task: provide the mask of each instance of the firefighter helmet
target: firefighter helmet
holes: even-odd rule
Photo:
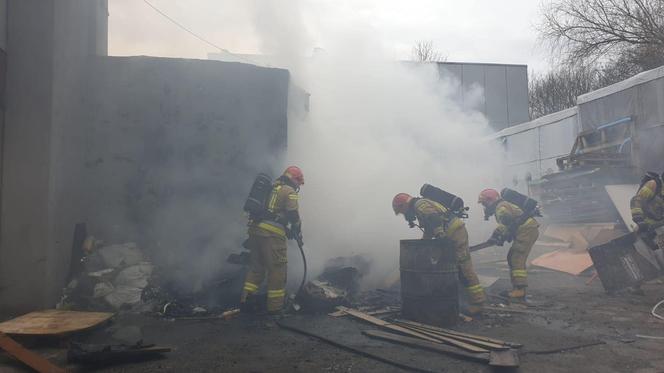
[[[493,204],[500,199],[500,195],[497,190],[493,189],[486,189],[480,192],[478,199],[478,203],[482,204],[484,206],[489,206]]]
[[[392,205],[392,206],[396,216],[400,213],[404,214],[407,212],[409,203],[412,198],[413,197],[408,194],[404,193],[399,193],[393,198]]]
[[[284,176],[287,176],[288,178],[299,186],[304,184],[304,177],[302,172],[300,168],[296,166],[289,166],[284,172]]]

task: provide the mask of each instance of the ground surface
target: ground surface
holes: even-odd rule
[[[622,294],[610,297],[606,295],[598,280],[586,286],[587,279],[531,267],[530,276],[531,307],[521,308],[522,313],[490,312],[483,318],[459,325],[457,329],[522,343],[520,372],[634,372],[639,373],[664,372],[664,340],[653,340],[636,337],[637,334],[664,336],[664,323],[649,315],[651,307],[664,296],[664,284],[659,280],[644,286],[645,295]],[[138,340],[176,348],[163,359],[98,368],[102,372],[355,372],[398,372],[404,370],[351,353],[311,338],[283,330],[269,320],[241,317],[226,321],[171,321],[133,315],[120,315],[110,325],[74,339],[90,342],[134,341]],[[418,367],[424,371],[449,372],[491,372],[490,368],[479,363],[467,362],[434,353],[368,339],[361,334],[362,330],[375,329],[370,325],[346,318],[322,316],[290,316],[282,321],[387,358]],[[507,287],[507,270],[503,263],[478,265],[478,273],[502,277],[491,289],[494,294]],[[35,350],[55,361],[65,365],[65,350],[52,341]],[[27,370],[0,354],[0,372],[23,372]],[[541,354],[536,352],[577,346],[594,342],[604,342],[604,344],[555,353]],[[82,367],[68,366],[74,371],[86,371]],[[492,303],[500,303],[499,299],[493,298]]]

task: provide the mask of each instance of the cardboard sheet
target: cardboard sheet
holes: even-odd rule
[[[587,251],[558,250],[543,255],[533,260],[530,264],[574,275],[578,275],[594,265],[591,258]]]

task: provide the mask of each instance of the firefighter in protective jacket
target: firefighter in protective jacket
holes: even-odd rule
[[[527,258],[539,235],[539,223],[531,216],[524,215],[523,210],[518,206],[502,199],[498,191],[491,189],[485,189],[479,194],[478,203],[482,204],[485,210],[485,218],[494,215],[498,226],[494,231],[489,241],[499,246],[503,245],[505,241],[512,242],[512,246],[508,252],[507,258],[513,290],[509,292],[510,299],[514,301],[525,301],[525,292],[527,285],[527,275],[526,266]]]
[[[250,252],[250,267],[246,276],[241,297],[241,305],[245,305],[249,296],[257,292],[265,279],[267,283],[267,310],[271,313],[278,313],[283,309],[287,271],[287,238],[297,238],[301,240],[301,222],[298,211],[298,193],[300,186],[304,184],[304,178],[301,170],[297,167],[293,166],[287,168],[282,176],[277,179],[273,186],[267,202],[268,216],[258,221],[249,221],[248,238],[246,245]]]
[[[643,179],[642,184],[637,193],[631,200],[631,212],[633,221],[638,225],[638,230],[642,236],[650,237],[654,236],[654,229],[664,224],[664,190],[662,190],[662,179],[659,175],[652,173],[648,173]]]
[[[416,218],[424,232],[423,239],[446,238],[454,242],[459,272],[459,278],[466,291],[470,305],[467,312],[474,314],[481,312],[485,298],[485,293],[474,270],[469,250],[468,235],[464,222],[459,218],[450,213],[446,207],[435,201],[424,198],[415,198],[405,193],[398,193],[393,200],[393,209],[396,215],[403,214],[409,220]]]

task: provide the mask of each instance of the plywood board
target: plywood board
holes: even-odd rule
[[[548,226],[544,232],[545,236],[566,242],[569,242],[571,247],[576,250],[584,250],[588,248],[588,242],[582,233],[584,229],[583,225],[569,225],[553,224]]]
[[[585,251],[558,250],[543,255],[533,260],[530,264],[559,271],[575,275],[579,275],[593,265],[590,255]]]
[[[636,226],[632,219],[631,215],[630,202],[631,198],[637,193],[639,186],[638,184],[623,184],[619,185],[607,185],[605,188],[610,198],[617,210],[626,227],[631,232],[635,231]]]
[[[31,313],[0,323],[0,332],[15,335],[64,335],[75,332],[89,329],[102,323],[110,319],[113,315],[112,313],[94,312],[83,312],[60,310],[44,310]]]

